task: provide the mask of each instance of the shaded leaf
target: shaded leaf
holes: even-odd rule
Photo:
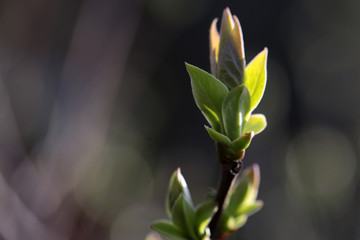
[[[238,50],[236,49],[236,45],[230,37],[225,45],[219,58],[217,69],[218,69],[218,76],[219,80],[225,84],[229,89],[236,87],[244,83],[244,79],[245,63],[244,59],[238,55]]]
[[[180,195],[174,206],[172,213],[172,219],[174,224],[184,233],[188,236],[194,239],[196,239],[195,228],[195,211],[190,204],[185,199],[183,195]]]
[[[234,88],[228,93],[224,99],[222,106],[222,110],[224,127],[226,135],[230,138],[231,142],[240,136],[241,136],[242,129],[247,120],[249,115],[250,105],[250,97],[249,93],[247,89],[243,84],[241,86]]]
[[[223,55],[222,54],[223,49],[228,40],[233,29],[235,25],[234,21],[229,8],[225,8],[223,12],[220,29],[220,33],[219,52],[219,56]]]

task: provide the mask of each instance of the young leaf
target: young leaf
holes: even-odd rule
[[[261,132],[266,128],[267,124],[267,122],[265,116],[262,114],[252,114],[249,119],[244,128],[243,131],[245,133],[253,131],[256,135],[257,134]]]
[[[232,193],[231,193],[229,197],[229,201],[226,207],[226,209],[230,212],[235,216],[238,216],[244,213],[245,209],[247,209],[247,206],[253,205],[256,201],[260,179],[260,172],[259,168],[257,164],[253,164],[252,166],[244,170],[240,178],[237,182]],[[257,204],[261,204],[259,201]]]
[[[226,135],[230,138],[231,142],[232,141],[241,136],[242,129],[248,118],[249,113],[250,109],[250,97],[249,93],[247,89],[244,85],[234,88],[225,96],[222,106],[222,110],[224,127]]]
[[[245,63],[244,59],[239,57],[237,52],[236,45],[232,40],[233,39],[228,39],[228,40],[222,51],[218,64],[218,72],[219,72],[218,76],[219,80],[225,84],[229,89],[231,89],[244,83],[244,77]]]
[[[226,206],[226,210],[231,213],[235,216],[238,215],[239,210],[243,204],[246,199],[248,193],[250,189],[250,185],[248,181],[242,181],[238,183],[234,189],[234,191],[230,194],[228,203]]]
[[[230,147],[231,143],[230,139],[226,136],[214,130],[213,129],[206,126],[205,125],[206,130],[207,130],[210,137],[216,142],[223,144]]]
[[[195,233],[195,211],[192,207],[189,202],[186,201],[183,195],[180,195],[174,206],[172,213],[172,219],[174,224],[185,234],[193,239],[196,239],[197,237]]]
[[[234,24],[228,39],[227,38],[223,39],[221,35],[220,42],[223,42],[221,50],[219,57],[217,69],[218,71],[218,76],[219,80],[225,83],[229,89],[231,89],[244,83],[245,73],[245,58],[242,32],[238,18],[234,15],[232,19]],[[228,9],[224,11],[225,13]]]
[[[222,54],[222,50],[224,49],[224,47],[231,35],[231,33],[234,27],[235,27],[235,23],[233,19],[232,15],[229,8],[225,8],[223,12],[220,29],[220,33],[219,50],[219,56],[223,55]]]
[[[217,30],[216,25],[218,20],[217,18],[213,20],[213,21],[210,28],[210,61],[211,71],[212,75],[216,76],[217,74],[217,65],[218,59],[219,43],[220,39],[219,34]]]
[[[224,98],[228,92],[227,87],[221,82],[213,76],[205,71],[192,65],[186,63],[187,70],[189,74],[191,79],[191,83],[194,97],[197,105],[213,128],[218,131],[221,131],[222,112],[221,111],[222,103]]]
[[[181,230],[172,223],[168,221],[164,220],[161,220],[151,224],[151,228],[155,231],[161,234],[175,240],[185,240],[189,239],[181,232]]]
[[[238,213],[239,215],[246,214],[248,216],[249,216],[255,213],[260,210],[263,206],[263,201],[259,200],[258,200],[254,202],[254,203],[242,206],[239,210]]]
[[[241,216],[234,217],[230,217],[227,223],[227,228],[232,231],[235,231],[242,227],[246,223],[247,219],[247,216],[245,215],[239,215]]]
[[[190,203],[184,199],[183,202],[183,206],[185,218],[186,220],[187,230],[189,234],[193,239],[197,239],[197,234],[195,230],[196,220],[196,213],[191,203]]]
[[[200,234],[200,236],[204,234],[207,227],[216,211],[217,211],[217,207],[216,203],[212,202],[206,202],[208,203],[204,203],[197,208],[196,213],[196,221],[198,233]]]
[[[265,89],[267,76],[266,66],[267,60],[267,55],[268,51],[266,47],[262,52],[257,55],[247,66],[245,70],[245,85],[248,89],[251,97],[251,111],[255,109],[259,103],[263,95]]]
[[[191,198],[190,193],[185,180],[181,172],[180,168],[178,168],[172,175],[170,180],[166,203],[166,208],[169,216],[171,217],[171,213],[174,206],[176,202],[180,195],[183,195],[185,199],[189,202],[191,202]]]
[[[249,145],[254,135],[254,132],[248,132],[233,141],[230,146],[231,146],[231,149],[236,153],[240,152],[241,151],[246,149]],[[243,132],[245,132],[244,130]]]

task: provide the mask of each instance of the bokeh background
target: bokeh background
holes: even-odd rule
[[[255,138],[244,159],[246,167],[256,162],[260,165],[262,177],[259,196],[265,203],[264,208],[230,239],[319,240],[360,240],[360,197],[359,164],[360,142],[360,60],[360,0],[254,0],[250,1],[180,0],[7,0],[0,3],[0,240],[141,240],[150,232],[149,224],[155,219],[166,218],[164,203],[168,180],[173,171],[180,166],[189,186],[195,203],[199,203],[211,188],[216,188],[220,172],[214,145],[203,127],[206,122],[193,101],[190,84],[184,65],[184,60],[209,71],[208,50],[208,31],[212,19],[220,16],[227,5],[238,16],[242,25],[245,40],[246,58],[248,62],[266,46],[269,50],[267,87],[263,100],[256,111],[267,116],[268,128]]]

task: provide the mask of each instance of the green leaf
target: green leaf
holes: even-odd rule
[[[252,139],[254,135],[254,132],[248,132],[236,139],[231,143],[231,149],[236,153],[240,152],[240,151],[244,150],[249,146]],[[244,130],[243,132],[245,132]]]
[[[245,63],[244,59],[239,57],[236,45],[230,37],[222,50],[220,58],[218,63],[219,79],[222,82],[230,89],[231,89],[244,83],[244,79]]]
[[[240,215],[242,216],[234,217],[230,217],[228,220],[227,224],[227,228],[231,231],[235,231],[244,226],[247,220],[247,216],[245,215]]]
[[[233,191],[230,195],[229,198],[228,204],[226,206],[226,210],[236,216],[239,212],[239,210],[246,200],[247,195],[250,189],[250,183],[247,181],[240,181],[235,187]]]
[[[216,142],[223,144],[230,147],[231,143],[230,139],[226,136],[218,132],[213,129],[209,128],[210,127],[205,126],[206,130],[207,130],[210,137]]]
[[[161,234],[175,240],[185,240],[189,239],[181,232],[181,230],[172,223],[168,221],[164,220],[161,220],[151,224],[151,228],[155,231]]]
[[[220,33],[219,52],[219,56],[221,56],[224,47],[231,35],[231,33],[235,25],[235,23],[232,15],[229,8],[225,8],[223,12],[220,29]]]
[[[235,216],[230,212],[225,209],[224,210],[221,218],[220,225],[220,234],[218,235],[226,235],[230,233],[235,231],[241,227],[245,224],[247,220],[247,215]]]
[[[242,129],[247,120],[249,116],[250,106],[250,97],[249,93],[247,89],[243,84],[241,86],[233,88],[225,97],[222,106],[223,120],[225,132],[230,139],[232,141],[242,135]]]
[[[248,216],[249,216],[255,213],[260,210],[263,206],[263,201],[259,200],[258,200],[253,203],[246,205],[242,206],[238,211],[239,216],[240,215],[245,214]]]
[[[186,200],[191,203],[191,196],[185,180],[181,172],[180,168],[178,168],[172,175],[170,180],[166,203],[166,208],[169,216],[171,217],[172,210],[176,202],[180,195],[183,195]]]
[[[243,132],[245,133],[253,131],[256,135],[257,134],[261,132],[266,128],[267,124],[267,122],[265,116],[262,114],[252,114],[249,119],[244,128]]]
[[[255,109],[259,103],[263,95],[265,89],[267,76],[266,66],[267,62],[267,55],[268,51],[266,47],[262,52],[257,55],[247,66],[245,70],[245,85],[248,89],[251,97],[251,111]]]
[[[191,79],[192,89],[195,101],[198,107],[211,125],[216,131],[221,131],[222,113],[221,109],[223,100],[226,95],[228,91],[227,87],[221,82],[213,76],[205,71],[192,65],[186,63],[186,67]]]
[[[253,164],[252,166],[244,170],[241,176],[237,181],[235,186],[234,186],[229,198],[228,204],[226,206],[226,210],[230,212],[235,216],[241,215],[249,211],[249,215],[252,210],[256,211],[256,207],[254,206],[254,209],[252,209],[252,205],[256,205],[260,206],[263,203],[260,201],[256,201],[259,186],[260,178],[260,172],[259,168],[257,164]]]
[[[188,236],[192,238],[193,239],[197,239],[197,236],[195,232],[195,226],[196,218],[195,211],[189,202],[185,199],[183,195],[180,195],[174,206],[172,214],[172,219],[174,224]]]
[[[198,233],[201,235],[205,234],[205,231],[213,216],[216,212],[218,208],[217,207],[216,203],[212,202],[206,202],[208,203],[204,203],[197,208],[196,213],[196,220]]]

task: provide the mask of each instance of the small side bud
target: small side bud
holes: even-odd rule
[[[168,192],[166,200],[166,208],[169,216],[171,217],[172,210],[174,206],[177,199],[182,195],[184,196],[184,199],[190,203],[192,203],[190,193],[185,180],[181,172],[180,168],[178,168],[172,175],[170,180]]]

